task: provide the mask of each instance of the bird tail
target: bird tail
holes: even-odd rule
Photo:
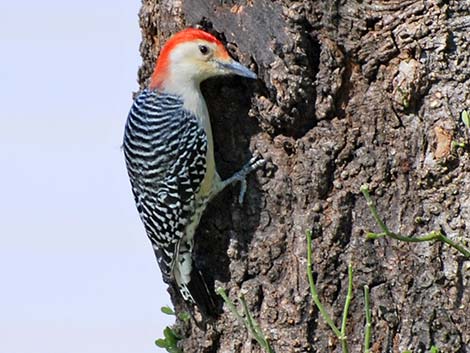
[[[190,295],[190,301],[192,301],[192,304],[196,305],[202,316],[207,319],[215,319],[218,315],[218,310],[214,294],[209,288],[201,272],[197,268],[193,267],[189,283],[183,285]]]
[[[179,254],[178,259],[174,262],[173,273],[174,279],[181,295],[185,302],[189,304],[190,310],[194,314],[194,306],[196,306],[203,318],[215,318],[217,315],[217,307],[215,303],[214,297],[210,290],[204,277],[200,271],[196,267],[192,257],[192,243],[181,243],[178,250]]]

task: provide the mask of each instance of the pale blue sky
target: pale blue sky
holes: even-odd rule
[[[126,115],[131,103],[131,92],[137,90],[136,74],[140,61],[139,53],[140,33],[137,14],[140,6],[139,0],[66,1],[52,0],[26,1],[1,1],[0,6],[0,307],[0,353],[143,353],[159,351],[152,342],[161,335],[162,328],[173,320],[160,313],[160,306],[170,303],[151,249],[133,204],[120,146]]]

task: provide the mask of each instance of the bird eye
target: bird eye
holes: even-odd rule
[[[205,45],[199,45],[199,49],[202,54],[204,55],[208,54],[209,50],[209,48]]]

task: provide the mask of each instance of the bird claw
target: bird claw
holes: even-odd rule
[[[245,192],[246,194],[247,184],[246,177],[252,172],[264,165],[267,162],[259,156],[255,156],[250,159],[243,167],[242,169],[237,172],[229,178],[216,184],[211,193],[209,200],[215,196],[226,187],[236,182],[240,182],[241,187],[238,199],[239,204],[242,205],[244,200]]]
[[[242,205],[244,201],[244,197],[247,189],[247,184],[246,177],[252,172],[263,166],[267,162],[262,157],[258,156],[254,156],[246,163],[240,171],[236,173],[236,180],[240,182],[240,190],[238,200],[239,204]]]
[[[247,182],[246,179],[244,179],[240,181],[240,190],[239,194],[238,201],[240,205],[243,205],[245,193],[246,193],[247,186]]]

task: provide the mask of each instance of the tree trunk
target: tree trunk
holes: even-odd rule
[[[341,352],[340,344],[312,302],[306,274],[306,230],[313,230],[313,270],[322,302],[339,325],[346,294],[348,262],[354,267],[354,293],[346,332],[351,352],[362,352],[364,332],[364,284],[371,286],[372,328],[372,352],[428,352],[433,344],[443,352],[470,352],[470,265],[461,254],[443,243],[406,243],[386,238],[372,242],[365,239],[365,231],[380,231],[359,188],[367,182],[379,211],[391,230],[405,235],[422,234],[441,227],[450,238],[468,242],[470,225],[470,174],[468,133],[459,116],[470,103],[470,0],[348,0],[336,1],[254,0],[234,1],[206,0],[144,0],[140,16],[143,38],[141,49],[143,60],[138,79],[143,87],[151,73],[160,46],[174,32],[188,26],[201,25],[226,43],[233,57],[256,70],[260,79],[256,83],[238,77],[211,80],[202,86],[211,115],[215,139],[217,168],[223,178],[233,174],[256,152],[269,161],[265,168],[250,177],[244,206],[237,204],[238,185],[224,192],[207,208],[196,235],[195,261],[211,286],[223,286],[233,301],[244,292],[248,305],[276,352]],[[224,313],[204,331],[192,324],[180,344],[185,352],[263,352],[244,327],[224,305]],[[177,311],[185,309],[177,295],[171,294]],[[464,148],[454,148],[452,141],[465,141]]]

